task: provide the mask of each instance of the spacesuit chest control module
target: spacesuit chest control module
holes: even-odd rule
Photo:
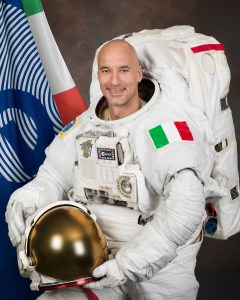
[[[78,159],[75,165],[75,169],[76,175],[79,179],[75,191],[75,195],[78,195],[83,202],[87,202],[94,203],[94,202],[119,205],[135,209],[138,209],[137,200],[137,183],[135,173],[140,170],[140,165],[131,161],[129,155],[127,163],[121,142],[122,137],[116,136],[113,131],[105,132],[89,131],[77,136],[76,140],[77,156]]]

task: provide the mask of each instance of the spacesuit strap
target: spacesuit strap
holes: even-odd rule
[[[88,288],[83,287],[85,286],[79,286],[84,292],[87,296],[89,298],[87,299],[94,300],[99,300],[99,299],[95,293],[90,289]]]

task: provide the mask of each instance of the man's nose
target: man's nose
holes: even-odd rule
[[[111,84],[115,86],[118,85],[119,85],[120,81],[119,75],[118,72],[112,72],[111,77],[110,81],[111,79]]]

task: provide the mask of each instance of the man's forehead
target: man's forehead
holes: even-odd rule
[[[98,55],[98,65],[102,65],[109,64],[113,65],[117,64],[118,66],[121,65],[130,65],[135,62],[133,61],[138,61],[137,55],[134,49],[130,44],[120,41],[113,41],[103,46]]]
[[[100,68],[104,66],[107,67],[111,67],[120,68],[126,66],[130,67],[134,65],[134,59],[129,55],[125,55],[117,53],[115,54],[108,53],[110,54],[103,55],[99,57],[98,62],[98,67]]]
[[[111,60],[105,59],[107,60],[99,60],[98,64],[98,68],[99,70],[108,69],[131,69],[135,67],[135,65],[132,60]]]

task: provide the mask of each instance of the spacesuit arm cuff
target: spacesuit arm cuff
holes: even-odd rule
[[[160,243],[159,233],[155,230],[150,222],[143,228],[144,232],[143,235],[151,235],[152,246],[150,251],[148,243],[148,240],[143,240],[142,243],[128,242],[124,247],[120,249],[116,256],[117,261],[123,270],[126,276],[132,281],[143,281],[151,279],[154,274],[158,271],[163,268],[172,260],[177,256],[176,250],[176,245],[167,244],[164,238],[162,238]],[[151,261],[150,257],[153,256],[155,257],[159,255],[161,252],[161,258],[155,262]]]

